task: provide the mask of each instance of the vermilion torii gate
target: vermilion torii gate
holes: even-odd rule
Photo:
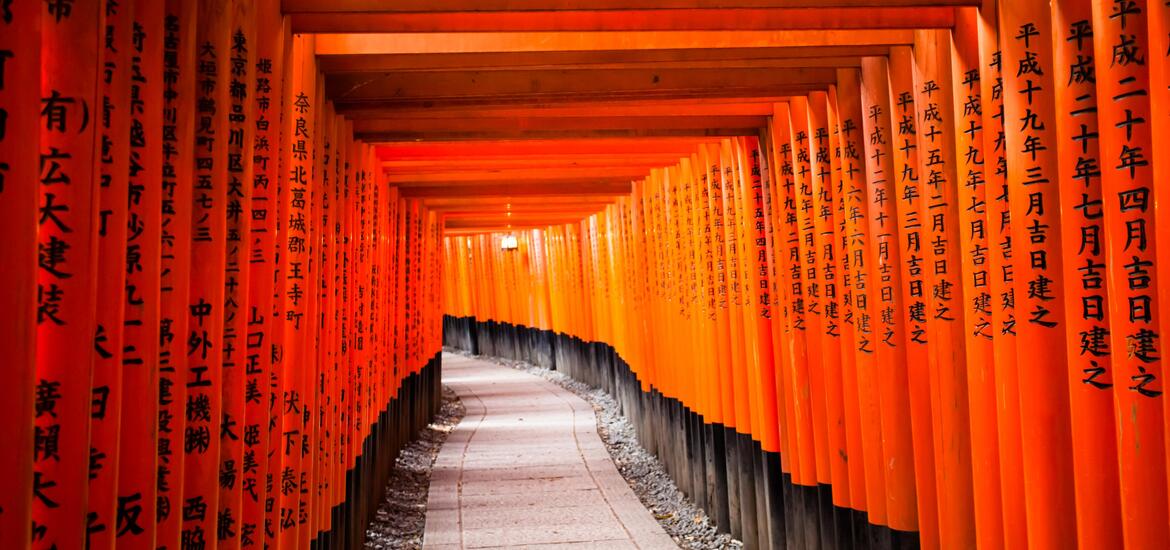
[[[7,548],[356,547],[398,449],[435,410],[441,343],[548,362],[619,394],[647,444],[718,523],[754,547],[1159,548],[1170,546],[1162,330],[1170,284],[1157,277],[1170,243],[1161,237],[1168,146],[1170,6],[1141,0],[685,0],[439,0],[0,0],[0,291],[1,437],[0,546]],[[518,236],[517,251],[499,248],[504,234]]]

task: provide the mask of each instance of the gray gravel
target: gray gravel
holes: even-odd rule
[[[386,489],[384,499],[367,530],[365,549],[388,550],[420,549],[422,545],[430,480],[433,465],[443,443],[466,413],[463,404],[451,389],[444,385],[442,395],[442,406],[432,423],[422,430],[418,437],[404,448],[397,459]]]
[[[581,397],[593,406],[598,422],[598,431],[618,469],[641,501],[680,547],[695,550],[742,548],[743,544],[729,535],[718,533],[704,511],[687,498],[678,488],[655,457],[644,450],[639,444],[633,427],[627,419],[620,414],[617,402],[603,390],[593,388],[556,371],[523,362],[484,356],[472,356],[463,351],[445,348],[445,351],[486,361],[524,371],[551,381]]]

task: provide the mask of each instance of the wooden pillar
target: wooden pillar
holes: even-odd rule
[[[797,223],[800,229],[800,250],[804,281],[808,346],[806,350],[814,453],[816,480],[818,484],[830,484],[832,479],[830,464],[830,449],[823,372],[817,369],[822,368],[822,346],[816,344],[823,333],[823,307],[822,274],[817,268],[818,248],[816,239],[814,193],[811,179],[813,170],[810,149],[811,139],[810,135],[809,102],[805,97],[793,97],[789,104],[792,126]]]
[[[122,413],[117,505],[113,526],[118,548],[156,549],[157,485],[159,403],[162,234],[163,199],[164,33],[165,2],[138,0],[133,5],[134,21],[131,41],[129,110],[131,114],[126,257],[125,321],[122,363],[122,400],[131,405]]]
[[[722,418],[725,427],[736,427],[736,410],[734,404],[732,380],[731,339],[729,314],[727,260],[726,240],[723,232],[725,211],[722,188],[723,182],[716,149],[703,146],[700,159],[704,159],[702,166],[707,175],[707,194],[711,221],[712,241],[716,284],[715,293],[717,297],[715,324],[716,351]],[[643,248],[643,254],[649,253]],[[648,238],[653,236],[644,234]]]
[[[886,393],[882,391],[881,380],[893,367],[878,360],[887,358],[877,353],[883,337],[880,330],[881,284],[881,271],[870,251],[876,246],[871,221],[872,216],[867,175],[866,140],[862,104],[862,81],[860,71],[853,69],[839,69],[838,74],[837,99],[840,146],[833,156],[840,159],[839,173],[842,181],[841,214],[844,219],[843,243],[847,254],[843,255],[850,269],[853,310],[853,352],[856,358],[856,365],[864,477],[865,506],[870,524],[892,526],[890,518],[887,473],[890,464],[887,460],[886,442],[894,440],[901,427],[883,423],[883,409],[897,405],[885,403]],[[897,496],[905,495],[913,502],[913,495],[898,491]],[[912,456],[906,455],[906,459],[912,464]]]
[[[187,348],[189,312],[188,305],[191,269],[194,157],[196,57],[196,2],[181,0],[168,0],[165,5],[163,81],[165,85],[162,136],[163,141],[160,300],[160,332],[158,414],[157,521],[156,543],[158,547],[177,548],[181,543],[183,499],[184,492],[187,385],[189,377]]]
[[[1159,240],[1154,212],[1157,196],[1152,140],[1153,128],[1148,65],[1162,53],[1149,50],[1147,1],[1093,5],[1093,40],[1097,71],[1098,117],[1106,279],[1109,298],[1110,348],[1118,352],[1111,356],[1114,377],[1119,383],[1114,392],[1122,518],[1125,544],[1131,547],[1161,547],[1170,544],[1167,491],[1151,491],[1147,488],[1167,486],[1162,359],[1157,291],[1159,280],[1155,259]]]
[[[889,60],[889,96],[885,100],[891,111],[891,124],[897,128],[893,146],[893,165],[897,180],[896,206],[902,258],[903,297],[905,301],[904,321],[906,330],[908,380],[910,395],[920,526],[923,548],[937,548],[941,542],[942,519],[937,486],[937,475],[941,468],[934,452],[934,432],[941,427],[932,413],[931,402],[932,388],[927,329],[927,305],[928,293],[925,275],[926,239],[924,235],[924,206],[917,131],[918,110],[914,90],[912,55],[908,48],[893,48]],[[932,540],[932,535],[941,539]]]
[[[821,321],[821,360],[814,364],[821,372],[826,415],[828,465],[834,506],[849,508],[852,488],[848,470],[845,426],[846,422],[844,399],[841,376],[841,322],[841,295],[843,286],[837,262],[840,252],[833,219],[834,200],[837,190],[833,189],[827,95],[821,91],[809,95],[808,105],[810,166],[809,179],[812,196],[812,209],[809,213],[815,237],[815,266],[819,276],[818,286],[811,289],[811,293],[820,297],[819,310]]]
[[[122,364],[126,275],[126,246],[128,205],[130,110],[131,38],[133,22],[133,3],[107,2],[104,9],[103,66],[99,74],[100,100],[97,116],[99,137],[98,162],[101,170],[98,191],[98,269],[96,314],[93,353],[92,403],[90,435],[89,494],[87,505],[87,547],[98,549],[113,549],[120,450],[123,368]]]
[[[1170,151],[1170,129],[1165,125],[1170,116],[1170,7],[1163,2],[1147,2],[1148,16],[1148,49],[1150,53],[1149,70],[1152,159],[1165,159]],[[1156,254],[1158,265],[1166,265],[1170,260],[1170,243],[1164,239],[1157,243]],[[1170,280],[1161,277],[1157,286],[1159,303],[1164,304],[1170,303]],[[1154,170],[1154,189],[1167,189],[1168,176],[1165,170]],[[1169,223],[1170,208],[1155,203],[1155,214],[1158,224]],[[1161,324],[1170,323],[1170,308],[1161,308],[1159,312]],[[1170,418],[1170,411],[1163,405],[1164,418]],[[1119,391],[1115,386],[1114,393]]]
[[[1004,516],[1002,508],[994,354],[993,299],[990,282],[989,256],[992,252],[988,236],[986,160],[979,48],[979,13],[972,8],[960,11],[952,37],[954,50],[951,56],[951,85],[953,92],[949,112],[954,113],[955,171],[957,182],[958,215],[961,267],[962,310],[964,314],[966,377],[969,396],[971,436],[972,485],[977,544],[988,547],[1001,547],[1004,543]]]
[[[1070,395],[1072,458],[1075,485],[1078,543],[1083,547],[1122,547],[1121,502],[1117,463],[1116,425],[1113,410],[1113,395],[1116,390],[1109,344],[1109,297],[1104,275],[1105,251],[1101,183],[1101,172],[1091,2],[1084,0],[1062,0],[1052,4],[1053,79],[1055,106],[1055,133],[1060,193],[1061,241],[1063,268],[1068,387]]]
[[[183,521],[182,538],[185,544],[212,544],[217,536],[217,515],[219,496],[219,429],[222,418],[222,382],[225,264],[227,244],[228,160],[228,128],[230,67],[231,5],[223,0],[200,3],[196,28],[196,96],[194,173],[191,222],[191,251],[187,346],[188,360],[186,415],[183,501],[179,509]]]
[[[1025,548],[1027,544],[1027,530],[1023,462],[1021,447],[1019,378],[1017,370],[1017,343],[1014,282],[1015,276],[1013,260],[1010,205],[1007,183],[1006,139],[1004,115],[1002,66],[997,17],[994,0],[987,0],[979,13],[979,40],[981,104],[983,114],[984,174],[986,179],[987,235],[989,250],[989,291],[992,297],[992,353],[996,394],[1001,493],[1005,548]]]
[[[1074,545],[1075,531],[1068,527],[1075,515],[1066,362],[1064,322],[1062,255],[1058,240],[1061,233],[1060,196],[1056,151],[1054,79],[1047,67],[1052,67],[1052,22],[1046,2],[1014,2],[1001,4],[999,14],[1004,70],[1003,87],[1007,185],[1011,208],[1014,273],[1014,295],[1018,313],[1016,330],[1023,342],[1053,350],[1039,357],[1021,345],[1017,356],[1022,368],[1019,372],[1022,452],[1029,545],[1049,546]]]
[[[278,125],[280,135],[279,146],[274,148],[274,159],[278,161],[269,185],[275,187],[271,209],[275,216],[276,232],[272,240],[273,276],[271,293],[272,315],[273,321],[270,330],[272,360],[267,388],[269,393],[267,475],[272,481],[268,488],[264,503],[264,546],[285,548],[293,544],[285,541],[285,531],[281,526],[286,491],[285,477],[288,451],[285,433],[286,393],[291,386],[285,366],[289,358],[289,307],[286,299],[290,273],[288,259],[290,209],[292,198],[290,182],[294,168],[294,140],[301,139],[296,133],[296,126],[292,120],[302,83],[297,75],[301,74],[301,52],[295,48],[301,47],[289,32],[289,22],[286,17],[283,28],[283,42],[280,52],[282,63],[274,74],[283,81],[279,97],[279,118],[272,121]]]
[[[840,81],[828,89],[828,139],[833,192],[833,239],[837,246],[837,271],[840,300],[841,395],[845,414],[846,456],[853,456],[862,460],[846,460],[849,483],[849,508],[867,513],[871,523],[885,524],[885,505],[875,513],[868,506],[866,466],[866,436],[872,436],[868,444],[881,440],[881,426],[876,393],[871,391],[862,396],[859,379],[866,378],[873,365],[868,354],[872,350],[867,342],[868,325],[863,321],[861,307],[868,307],[868,302],[855,300],[865,289],[866,279],[861,270],[866,268],[865,263],[854,263],[853,249],[863,242],[862,236],[854,232],[849,209],[851,200],[858,192],[853,185],[856,170],[843,145],[847,137],[843,131],[858,132],[852,122],[848,129],[842,128],[839,95],[848,95],[850,91],[841,92]],[[862,398],[873,407],[874,432],[862,434]],[[881,455],[881,447],[870,447],[870,453]],[[885,504],[885,488],[881,488],[882,503]],[[853,211],[852,216],[862,215],[860,211]],[[872,404],[867,402],[870,397],[875,399]]]
[[[251,210],[254,181],[253,156],[256,131],[253,98],[256,80],[256,6],[252,0],[233,1],[230,19],[229,73],[223,79],[229,87],[228,122],[226,240],[222,374],[222,412],[218,434],[221,446],[219,461],[219,503],[217,513],[217,548],[234,550],[240,548],[243,516],[243,490],[248,372],[248,318],[251,280],[249,250],[252,222]]]
[[[789,104],[776,104],[774,108],[773,131],[776,183],[775,201],[779,203],[777,223],[782,223],[777,252],[785,268],[781,272],[786,303],[788,353],[782,359],[785,372],[785,381],[788,389],[785,405],[789,423],[782,435],[786,436],[791,454],[789,461],[793,482],[801,485],[816,486],[816,464],[812,433],[811,408],[807,367],[806,318],[806,305],[801,231],[798,212],[799,207],[793,141],[793,125]]]
[[[861,103],[863,118],[866,188],[869,207],[870,243],[868,261],[871,265],[870,296],[871,306],[877,314],[873,316],[875,361],[879,379],[883,444],[882,449],[886,483],[888,524],[892,529],[904,531],[920,530],[924,546],[937,537],[936,526],[920,519],[915,477],[914,428],[911,413],[907,362],[908,344],[903,316],[904,308],[900,235],[896,205],[898,198],[896,186],[899,176],[893,165],[893,147],[897,139],[891,124],[887,60],[868,56],[861,61]]]
[[[99,87],[103,57],[104,2],[92,0],[67,6],[39,3],[42,16],[39,141],[40,182],[38,204],[38,219],[36,370],[32,488],[32,544],[36,549],[83,547],[86,538],[92,397],[90,385],[94,361],[92,347],[77,343],[93,341],[95,330],[98,216],[101,142],[99,138],[102,97]]]
[[[255,134],[250,160],[253,166],[251,189],[250,203],[245,209],[251,219],[250,234],[245,244],[250,282],[247,295],[246,315],[244,417],[241,430],[244,448],[241,470],[242,511],[239,518],[240,544],[244,549],[265,545],[266,535],[265,508],[270,496],[267,479],[270,474],[270,454],[278,455],[279,440],[271,438],[269,428],[272,418],[269,390],[274,376],[275,325],[280,322],[274,311],[274,293],[278,256],[279,199],[278,188],[281,177],[281,156],[284,149],[282,115],[286,106],[284,101],[285,45],[289,39],[287,23],[279,14],[279,8],[275,0],[262,0],[256,4],[255,84],[248,97],[253,101]]]
[[[41,77],[42,4],[33,0],[8,3],[0,20],[0,181],[0,232],[6,236],[0,243],[0,255],[9,264],[4,275],[5,291],[0,298],[0,309],[9,313],[0,324],[0,355],[6,358],[6,380],[0,391],[0,414],[6,419],[0,431],[0,438],[12,445],[0,458],[0,471],[5,472],[0,488],[0,546],[18,548],[26,546],[31,539],[33,474],[34,400],[36,381],[37,289],[38,268],[37,257],[37,212],[40,203],[37,162],[38,140],[24,138],[38,133],[40,105],[37,83]]]

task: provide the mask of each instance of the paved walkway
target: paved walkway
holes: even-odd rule
[[[432,474],[424,539],[424,549],[519,547],[543,548],[656,549],[678,548],[620,476],[598,434],[594,412],[588,403],[552,383],[524,372],[451,354],[443,354],[443,381],[461,397],[467,414],[443,445]]]

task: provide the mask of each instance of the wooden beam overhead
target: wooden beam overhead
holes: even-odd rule
[[[529,209],[515,209],[507,211],[499,209],[488,209],[484,208],[478,209],[454,210],[436,210],[448,219],[479,220],[521,221],[553,216],[576,216],[583,217],[601,211],[605,205],[574,205],[557,208]]]
[[[559,216],[551,215],[511,221],[505,219],[493,218],[459,219],[445,220],[445,228],[456,229],[465,229],[495,227],[505,230],[509,229],[534,228],[580,222],[589,215],[585,213],[577,213]]]
[[[562,132],[608,130],[650,130],[735,129],[748,131],[766,126],[766,116],[696,116],[614,117],[599,116],[595,117],[511,117],[489,118],[404,118],[358,119],[354,121],[354,130],[357,135],[416,134],[423,136],[433,134],[461,133],[522,132]]]
[[[492,204],[469,204],[457,206],[432,207],[432,209],[452,217],[463,217],[463,218],[498,214],[507,217],[507,213],[512,213],[512,217],[548,213],[585,212],[595,212],[604,208],[609,203],[573,203],[571,204],[517,204],[510,207]]]
[[[631,105],[601,102],[576,103],[565,105],[539,106],[484,106],[478,109],[470,106],[452,106],[448,108],[407,108],[383,110],[359,110],[343,115],[359,121],[386,119],[420,119],[437,120],[448,119],[549,118],[686,117],[766,117],[779,101],[757,101],[753,99],[735,103],[699,103],[692,100],[680,100],[657,102],[637,102]]]
[[[469,158],[446,160],[421,160],[383,161],[382,165],[386,174],[431,174],[449,172],[496,171],[514,169],[547,168],[561,169],[626,167],[647,169],[670,165],[675,163],[684,155],[662,154],[660,155],[625,156],[599,156],[577,157],[570,156],[535,158],[517,158],[489,159]]]
[[[782,30],[805,30],[883,28],[909,29],[924,28],[948,28],[954,25],[954,9],[950,7],[891,8],[882,6],[827,9],[803,8],[658,9],[477,12],[438,12],[390,13],[382,11],[333,13],[292,13],[293,32],[312,33],[391,33],[571,31],[576,32],[629,31]]]
[[[542,100],[551,101],[709,97],[740,97],[793,95],[787,91],[825,89],[837,79],[834,68],[794,68],[782,70],[756,69],[674,69],[659,71],[633,70],[595,70],[469,71],[435,72],[422,77],[412,73],[344,74],[327,76],[326,92],[331,99],[344,107],[380,105],[394,105],[494,103],[525,103]]]
[[[913,30],[851,29],[845,30],[746,31],[667,31],[565,32],[401,33],[320,34],[316,36],[316,52],[321,55],[422,54],[489,52],[546,52],[569,51],[690,49],[900,45],[913,44]]]
[[[650,171],[639,171],[630,175],[583,177],[555,177],[507,178],[445,180],[431,181],[397,181],[391,183],[404,191],[416,188],[431,188],[440,186],[465,188],[490,188],[514,185],[538,186],[546,190],[553,191],[560,189],[572,189],[577,186],[597,184],[627,184],[635,180],[642,180]]]
[[[909,7],[950,6],[978,6],[982,0],[397,0],[393,2],[382,0],[281,0],[282,12],[288,14],[309,12],[318,13],[371,12],[396,13],[425,12],[474,12],[652,9],[721,9],[776,8]]]
[[[459,204],[434,204],[432,199],[423,202],[429,209],[442,213],[460,214],[468,212],[506,212],[510,206],[512,212],[521,212],[526,213],[550,211],[558,207],[562,210],[570,208],[578,210],[599,211],[614,201],[608,198],[589,200],[577,197],[568,202],[544,201],[539,203],[501,202],[466,202]]]
[[[409,159],[476,158],[526,158],[571,155],[656,154],[667,153],[688,156],[704,144],[718,143],[716,139],[663,137],[659,138],[618,139],[578,139],[483,142],[479,143],[453,142],[400,143],[376,145],[377,156],[382,160]]]
[[[374,144],[384,144],[398,142],[454,141],[481,142],[485,140],[505,140],[509,141],[588,138],[593,139],[614,139],[664,137],[718,138],[757,135],[755,129],[733,128],[681,128],[677,129],[611,129],[589,130],[527,130],[476,132],[443,131],[439,132],[375,132],[355,134],[355,138]]]
[[[539,207],[556,204],[594,204],[602,206],[614,202],[614,198],[604,195],[591,195],[553,194],[555,195],[535,196],[499,197],[487,196],[449,197],[433,197],[424,199],[424,204],[437,209],[443,209],[461,208],[468,206],[505,208],[509,205],[514,207],[525,206],[534,206]]]
[[[628,195],[632,189],[631,182],[593,182],[519,183],[488,185],[442,185],[419,187],[400,187],[401,196],[408,198],[469,197],[512,197],[550,195],[599,195],[613,197]]]
[[[620,50],[513,52],[478,52],[435,54],[365,54],[347,53],[334,55],[318,54],[321,70],[327,73],[350,72],[385,72],[408,71],[552,69],[563,68],[644,68],[661,64],[663,68],[694,66],[701,69],[701,64],[794,61],[827,58],[846,58],[887,55],[889,47],[880,45],[857,45],[851,46],[779,47],[700,49]]]
[[[543,182],[553,184],[560,182],[591,181],[630,181],[644,178],[649,171],[635,165],[634,167],[611,167],[510,169],[506,170],[443,172],[423,174],[390,172],[385,175],[389,184],[405,187],[443,184],[476,185],[498,184],[500,182]]]

